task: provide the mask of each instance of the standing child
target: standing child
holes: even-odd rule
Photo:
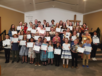
[[[55,66],[59,66],[60,64],[61,55],[57,54],[53,55],[55,56]],[[56,45],[55,49],[61,49],[61,46],[59,42],[57,42]]]
[[[30,64],[33,64],[34,63],[35,53],[33,49],[33,47],[30,47],[28,51],[28,56],[30,59]],[[33,46],[34,44],[34,39],[32,38],[31,37],[30,42],[33,42]]]
[[[86,60],[86,67],[90,67],[88,65],[89,60],[88,62],[88,59],[90,52],[84,51],[83,58],[83,67],[85,67],[85,58]],[[85,46],[91,47],[90,40],[88,37],[86,40],[86,42],[83,46],[85,49]]]
[[[47,50],[41,50],[41,54],[40,58],[44,66],[45,65],[46,67],[46,62],[48,57],[47,52]],[[44,43],[42,43],[42,45],[47,46],[48,46],[47,41],[46,37],[45,39],[44,37]]]
[[[64,49],[64,45],[71,45],[69,44],[68,43],[68,38],[65,38],[65,43],[63,43],[62,49],[63,49],[61,57],[63,60],[63,68],[66,68],[64,67],[68,68],[68,65],[69,59],[72,59],[71,53],[69,49],[70,49],[70,46],[68,46],[68,49]],[[65,66],[65,59],[67,63]]]
[[[12,63],[14,63],[15,55],[16,53],[16,59],[18,64],[19,60],[19,41],[16,43],[15,44],[12,40],[11,44],[12,42]],[[18,38],[18,35],[16,34],[13,35],[14,38]]]
[[[34,50],[36,55],[35,62],[35,66],[38,66],[36,65],[41,66],[40,63],[40,51],[38,51]],[[37,39],[39,40],[35,42],[36,47],[37,46],[41,46],[41,42],[42,38],[40,37]]]
[[[71,49],[72,53],[72,68],[74,67],[74,63],[75,65],[76,69],[77,67],[77,59],[78,55],[77,51],[78,45],[78,39],[75,39],[74,42],[74,46],[73,44]],[[75,61],[76,62],[74,62],[74,61]]]
[[[4,48],[5,52],[5,59],[6,59],[5,63],[9,63],[10,53],[11,48],[11,44],[9,45],[3,45],[5,49]],[[5,40],[10,42],[9,35],[6,35],[5,37],[6,39]]]
[[[22,55],[22,63],[24,63],[24,60],[27,64],[27,60],[28,50],[26,46],[27,45],[22,45],[19,53],[20,55],[21,57]],[[27,40],[27,36],[25,34],[23,37],[24,42],[25,41]]]
[[[53,65],[53,60],[54,56],[53,49],[52,51],[48,51],[48,64],[50,64],[50,59],[51,61],[51,65]],[[52,42],[50,40],[49,43],[48,47],[53,47]]]

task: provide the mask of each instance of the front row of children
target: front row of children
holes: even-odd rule
[[[6,45],[4,46],[5,50],[5,54],[6,62],[4,63],[8,63],[9,62],[10,54],[10,50],[12,50],[12,63],[14,63],[15,59],[15,53],[16,55],[17,64],[19,61],[19,54],[22,58],[22,63],[25,63],[23,62],[27,63],[28,59],[27,61],[27,55],[30,59],[30,64],[33,64],[35,58],[35,66],[41,66],[40,62],[41,60],[42,64],[46,66],[47,64],[49,65],[49,64],[53,65],[53,58],[55,61],[55,66],[59,66],[60,62],[60,59],[62,59],[63,63],[63,67],[66,68],[68,68],[69,59],[72,59],[72,69],[75,65],[76,69],[78,67],[77,63],[78,53],[76,47],[80,46],[78,44],[78,40],[76,40],[78,39],[74,40],[74,45],[70,46],[72,47],[67,47],[71,49],[69,50],[62,50],[62,54],[61,55],[57,54],[55,54],[52,52],[47,52],[47,50],[40,50],[39,52],[35,50],[32,49],[34,48],[27,48],[27,45],[25,45],[21,46],[20,51],[19,50],[19,41],[16,43],[10,42],[13,44],[9,45]],[[41,40],[42,42],[42,38],[40,37],[39,36],[38,41],[34,42],[34,39],[32,38],[31,37],[30,42],[31,42],[35,43],[33,44],[37,46],[45,45],[49,47],[53,47],[53,45],[51,41],[50,40],[47,44],[47,40],[45,37],[42,44]],[[85,58],[86,60],[86,65],[88,68],[88,57],[90,53],[85,51],[84,50],[83,59],[83,67],[85,67]],[[89,44],[90,40],[90,39],[87,39],[85,45],[84,43],[83,47],[88,46],[92,47],[91,46],[90,42]],[[56,47],[52,50],[56,49],[63,49],[63,45],[62,48],[61,47],[59,42],[57,42],[56,45]],[[68,38],[65,38],[65,43],[62,44],[64,45],[65,44],[69,44],[68,42]],[[27,40],[27,42],[29,42],[29,39],[28,41],[27,38],[26,34],[25,36],[24,34],[23,39],[24,40]],[[9,35],[6,35],[6,40],[9,39]],[[17,35],[16,34],[12,37],[17,38]],[[11,47],[12,45],[12,49]],[[48,63],[46,62],[48,61]]]

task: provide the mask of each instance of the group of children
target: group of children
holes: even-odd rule
[[[46,20],[44,20],[44,25],[41,25],[41,22],[36,20],[34,26],[32,22],[29,22],[29,28],[25,22],[23,27],[22,22],[19,23],[20,30],[18,30],[18,26],[17,25],[17,29],[14,24],[12,24],[8,34],[6,35],[5,40],[9,40],[10,42],[10,44],[8,45],[3,45],[5,49],[5,55],[6,59],[5,63],[7,63],[9,62],[10,54],[10,49],[12,52],[12,62],[13,64],[15,60],[15,56],[16,54],[16,58],[17,64],[19,61],[21,56],[22,58],[22,63],[28,63],[28,58],[28,57],[30,58],[30,62],[29,63],[32,64],[35,62],[35,66],[41,66],[41,62],[44,66],[51,64],[52,66],[55,62],[55,66],[59,66],[60,65],[60,61],[62,58],[63,66],[64,68],[68,68],[69,59],[72,59],[72,69],[75,65],[76,69],[78,66],[77,60],[78,58],[78,54],[81,52],[78,52],[77,48],[80,47],[85,48],[85,46],[91,47],[91,44],[97,47],[98,43],[94,43],[91,41],[93,41],[92,39],[97,37],[97,33],[95,31],[93,36],[92,38],[88,31],[88,27],[84,23],[81,27],[78,22],[76,26],[71,25],[73,24],[72,23],[71,21],[70,23],[68,19],[66,22],[64,22],[61,20],[58,24],[57,22],[55,26],[54,24],[54,20],[51,20],[52,24],[50,26],[48,22],[46,24]],[[88,63],[88,59],[90,55],[90,52],[86,51],[84,51],[82,56],[83,60],[82,66],[85,67],[85,65],[89,68]],[[27,43],[29,42],[32,42],[33,44],[33,46],[39,46],[40,48],[40,50],[39,51],[32,49],[35,47],[28,47]],[[18,39],[18,41],[16,42],[13,41],[12,38],[20,38],[18,37],[22,35],[23,37],[22,39]],[[91,56],[92,58],[95,57],[95,53],[97,49],[93,50],[92,49]],[[24,40],[26,45],[20,45],[20,41]],[[58,54],[56,54],[54,53],[56,49],[62,51]],[[46,50],[42,50],[42,45],[45,46],[47,46]],[[47,49],[51,47],[53,47],[53,49],[54,50],[50,51]],[[12,31],[17,31],[17,34],[12,34]],[[50,31],[47,31],[49,30],[45,27],[50,27]],[[60,32],[59,33],[57,29],[60,28]],[[36,36],[39,36],[38,39],[35,39]],[[49,40],[45,37],[50,37],[50,40]],[[37,31],[35,32],[31,32],[35,30]],[[65,46],[67,45],[68,45],[66,49]],[[31,35],[30,37],[27,35]],[[85,64],[85,60],[86,60],[86,64]],[[94,57],[93,55],[94,53]]]

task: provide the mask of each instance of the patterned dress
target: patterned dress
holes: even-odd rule
[[[47,61],[48,57],[48,55],[47,50],[41,50],[41,54],[40,59],[42,61]],[[43,45],[47,46],[48,45],[44,43],[41,45]]]
[[[52,52],[48,52],[48,59],[53,59],[54,57],[54,53]],[[51,47],[50,45],[49,47]]]

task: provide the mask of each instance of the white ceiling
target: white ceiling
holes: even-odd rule
[[[86,13],[97,10],[102,9],[102,0],[85,0],[87,1],[79,0],[0,0],[0,5],[2,5],[15,9],[23,12],[27,12],[41,9],[50,8],[54,7],[55,8],[59,8],[68,10],[77,12],[82,13]]]

